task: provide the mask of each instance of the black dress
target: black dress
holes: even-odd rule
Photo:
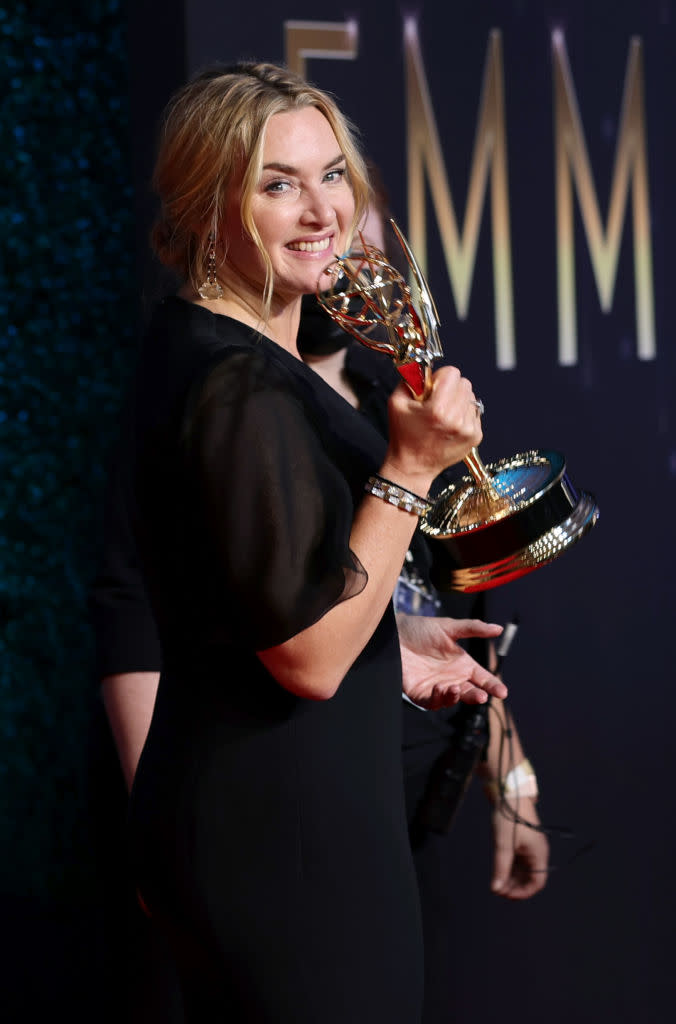
[[[174,298],[158,307],[141,359],[134,405],[135,469],[135,532],[162,645],[163,667],[152,723],[133,787],[130,809],[131,858],[140,893],[152,915],[170,937],[180,967],[188,1020],[309,1024],[416,1024],[422,1000],[422,956],[418,899],[406,828],[401,767],[401,671],[395,622],[391,606],[331,700],[318,702],[295,697],[269,675],[254,652],[282,643],[366,586],[366,574],[348,546],[352,518],[366,479],[383,462],[384,442],[374,429],[311,370],[279,346],[237,322]]]

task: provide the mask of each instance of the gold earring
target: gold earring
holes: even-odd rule
[[[223,290],[217,279],[215,270],[216,262],[215,239],[214,233],[209,233],[209,248],[207,260],[207,276],[205,281],[198,289],[199,296],[204,299],[211,300],[220,299],[223,294]]]

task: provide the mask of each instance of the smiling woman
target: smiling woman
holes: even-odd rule
[[[162,261],[180,271],[197,293],[208,274],[211,256],[214,281],[227,278],[232,246],[238,238],[257,248],[259,263],[251,283],[246,276],[243,282],[254,285],[263,267],[265,275],[264,304],[266,314],[273,294],[273,266],[258,229],[255,213],[263,194],[286,203],[291,198],[312,197],[311,205],[316,204],[319,179],[331,191],[342,183],[341,193],[349,192],[353,206],[348,222],[342,226],[346,241],[368,204],[370,193],[365,167],[350,126],[329,96],[273,65],[244,64],[208,70],[178,93],[167,110],[154,176],[154,186],[162,201],[162,214],[154,230],[153,243]],[[296,141],[301,147],[291,167],[288,158]],[[265,68],[265,88],[255,69]],[[250,252],[245,264],[249,267],[254,257]],[[313,291],[317,283],[316,277],[308,290]],[[321,216],[328,215],[324,203]]]
[[[356,206],[352,188],[347,178],[346,161],[329,121],[315,106],[272,115],[263,134],[261,176],[242,204],[237,187],[226,206],[222,236],[217,242],[217,276],[225,294],[212,309],[228,314],[251,317],[251,312],[269,280],[272,292],[271,308],[266,318],[270,336],[288,348],[294,348],[302,295],[316,290],[323,269],[334,257],[346,250],[355,222]],[[294,153],[294,166],[285,163],[285,155]],[[247,217],[249,230],[243,225],[243,216]]]
[[[465,654],[441,664],[397,632],[391,596],[417,520],[410,504],[382,501],[368,483],[375,474],[413,495],[426,493],[434,476],[481,440],[471,384],[450,367],[436,372],[431,400],[419,405],[402,387],[391,398],[389,444],[297,355],[296,336],[302,295],[315,290],[323,268],[347,246],[369,198],[368,182],[348,125],[329,98],[286,70],[268,65],[245,65],[204,73],[177,95],[167,112],[155,177],[163,211],[154,236],[158,254],[186,278],[180,294],[159,304],[140,357],[120,471],[125,512],[135,529],[131,561],[139,559],[160,635],[163,668],[158,687],[138,672],[130,686],[111,676],[103,693],[126,773],[130,779],[147,732],[132,790],[129,820],[131,860],[143,905],[172,941],[190,1024],[218,1021],[281,1024],[415,1024],[420,1018],[422,969],[418,900],[405,821],[400,755],[401,683],[421,702],[481,701],[507,692],[499,681]],[[435,645],[458,655],[447,619],[438,622]],[[495,636],[500,628],[474,621],[464,626],[472,635]],[[407,676],[402,678],[401,644],[407,651]]]

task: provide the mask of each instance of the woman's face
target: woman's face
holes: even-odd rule
[[[252,195],[251,214],[273,267],[275,295],[289,300],[316,290],[321,272],[335,256],[345,251],[355,209],[353,195],[346,176],[345,161],[330,124],[316,107],[274,114],[267,124],[263,146],[262,173]],[[260,253],[242,225],[240,213],[240,193],[236,192],[227,208],[225,223],[227,242],[226,264],[247,281],[263,288],[265,272]]]

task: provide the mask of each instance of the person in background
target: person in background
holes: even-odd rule
[[[391,597],[428,488],[443,467],[459,462],[482,435],[472,386],[452,367],[436,371],[431,399],[419,406],[400,386],[389,399],[389,439],[385,440],[299,357],[296,342],[302,295],[313,292],[323,267],[346,247],[368,204],[369,184],[348,125],[331,99],[296,76],[272,65],[248,64],[206,71],[176,95],[168,108],[154,177],[163,210],[153,238],[160,260],[180,271],[185,284],[156,310],[141,353],[122,456],[121,492],[160,644],[162,676],[154,688],[147,671],[107,671],[102,692],[126,777],[132,784],[129,821],[131,866],[142,904],[172,944],[187,1021],[387,1022],[412,1024],[421,1017],[422,967],[418,896],[407,837],[401,771],[401,686],[414,703],[431,707],[505,697],[505,686],[459,646],[461,636],[496,637],[501,627],[474,621],[395,616]],[[392,502],[377,497],[384,485]]]
[[[454,888],[458,883],[449,849],[455,838],[451,824],[473,771],[479,776],[490,805],[493,839],[492,892],[511,900],[526,900],[541,891],[548,879],[549,845],[537,812],[538,785],[510,713],[502,702],[478,708],[463,706],[425,712],[405,700],[403,710],[403,759],[409,829],[421,898],[425,955],[425,989],[424,1024],[445,1024],[452,1019],[454,988],[458,984],[450,967],[454,943],[460,941],[452,911]],[[298,346],[304,360],[384,435],[388,431],[387,400],[400,379],[389,359],[355,341],[328,318],[313,296],[304,298]],[[431,582],[435,545],[418,530],[412,539],[395,591],[395,607],[424,617],[444,615],[460,618],[482,618],[485,614],[484,594],[438,593]],[[378,169],[369,162],[369,177],[374,188],[374,199],[360,230],[363,240],[381,250],[404,276],[407,268],[390,223],[388,196]],[[474,657],[486,664],[496,665],[492,642],[482,639],[467,642]],[[444,770],[459,773],[459,760],[468,774],[450,793]],[[473,757],[461,752],[469,747],[475,754],[473,769],[463,765]],[[439,490],[443,484],[443,475],[434,489]]]

